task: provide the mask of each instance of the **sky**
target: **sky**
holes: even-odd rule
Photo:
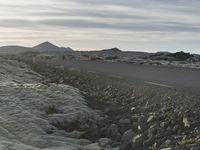
[[[145,51],[149,52],[162,51],[169,51],[173,52],[182,50],[193,53],[200,53],[200,0],[0,0],[0,46],[7,45],[14,45],[33,46],[43,42],[48,41],[60,46],[71,47],[77,50],[94,50],[117,47],[123,50],[134,51]]]

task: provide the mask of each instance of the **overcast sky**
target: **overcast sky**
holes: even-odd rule
[[[118,47],[123,50],[162,51],[160,50],[178,51],[182,50],[194,53],[200,53],[200,0],[0,0],[0,45],[16,45],[33,46],[44,41],[49,41],[58,45],[84,50],[101,49],[114,47]]]

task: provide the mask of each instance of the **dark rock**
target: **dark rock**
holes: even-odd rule
[[[120,150],[120,148],[118,147],[114,147],[116,148],[112,148],[111,150]]]
[[[129,129],[130,129],[132,125],[131,124],[131,120],[129,119],[120,119],[119,122],[119,128],[121,133],[123,133]]]
[[[107,138],[101,138],[100,140],[99,138],[98,144],[99,142],[99,146],[104,147],[112,143],[112,140]]]
[[[119,122],[121,124],[130,124],[131,122],[131,120],[129,119],[120,119]]]
[[[199,150],[200,148],[200,144],[194,144],[191,148],[190,150]]]
[[[171,136],[169,135],[173,134],[173,130],[169,125],[165,131],[165,135],[167,136]]]
[[[179,127],[179,125],[175,125],[172,130],[174,134],[175,133],[178,131]]]
[[[166,146],[170,146],[171,142],[172,141],[168,139],[168,140],[165,141],[164,145]]]
[[[111,145],[107,145],[106,148],[105,146],[103,150],[112,150],[112,146]]]
[[[146,147],[149,147],[153,145],[155,141],[155,136],[151,135],[148,139],[144,141],[143,145]]]
[[[139,124],[137,123],[132,123],[132,130],[136,132],[138,132],[139,128],[138,130]]]
[[[154,135],[155,135],[157,131],[156,126],[156,125],[153,126],[148,129],[148,134],[149,136]]]
[[[148,125],[146,121],[147,121],[146,117],[143,115],[141,115],[138,121],[142,130],[144,130],[148,128]]]
[[[121,149],[123,150],[127,150],[131,148],[132,146],[132,141],[134,134],[134,132],[130,129],[131,130],[127,130],[123,135],[121,141]]]
[[[134,122],[138,122],[139,116],[140,115],[136,115],[136,114],[132,116],[131,117],[131,121]]]
[[[160,125],[160,127],[164,128],[168,128],[167,127],[169,124],[169,122],[161,122]]]
[[[113,125],[110,125],[106,132],[107,137],[111,138],[112,140],[116,140],[119,136],[120,134],[119,133],[118,126],[115,124],[111,124]]]
[[[145,143],[143,143],[145,147],[148,147],[153,145],[155,141],[155,136],[157,131],[154,125],[153,127],[149,128],[148,131],[148,139],[143,142]]]
[[[134,137],[133,136],[132,143],[132,148],[134,148],[135,149],[140,147],[141,148],[144,140],[144,136],[140,134],[141,135],[138,135]]]

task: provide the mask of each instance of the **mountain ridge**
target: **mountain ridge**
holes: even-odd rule
[[[44,51],[47,52],[45,51],[50,52],[54,52],[59,51],[57,52],[64,51],[73,51],[73,49],[69,47],[65,48],[67,47],[59,47],[53,44],[48,41],[44,42],[33,47],[31,48],[42,51],[43,53]]]

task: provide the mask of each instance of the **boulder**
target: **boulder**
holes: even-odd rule
[[[84,146],[83,150],[102,150],[102,149],[99,145],[98,143],[95,143],[91,144]]]
[[[101,147],[104,147],[112,143],[112,140],[107,138],[101,138],[101,140],[100,138],[98,142]]]
[[[107,136],[113,140],[116,140],[117,139],[119,135],[118,126],[115,124],[111,124],[108,128],[106,132]]]
[[[121,141],[121,149],[125,150],[132,147],[132,140],[134,136],[134,134],[133,130],[129,129],[131,130],[127,130],[122,136]]]

